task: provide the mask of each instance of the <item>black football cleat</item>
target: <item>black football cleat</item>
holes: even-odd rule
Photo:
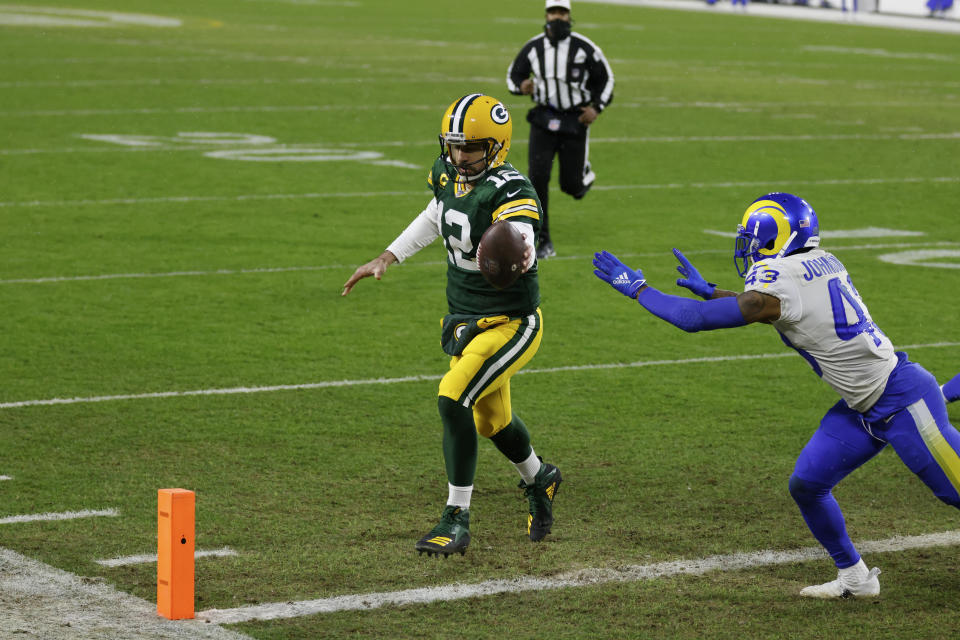
[[[469,510],[455,505],[447,505],[442,514],[440,522],[428,533],[416,543],[415,548],[419,555],[425,553],[429,556],[438,556],[443,555],[445,558],[454,553],[464,554],[470,541],[469,524]]]
[[[519,486],[523,488],[529,503],[529,513],[527,521],[527,532],[531,541],[539,541],[550,533],[554,519],[552,513],[552,503],[562,481],[560,470],[554,465],[547,463],[543,463],[532,484],[528,485],[522,481]]]

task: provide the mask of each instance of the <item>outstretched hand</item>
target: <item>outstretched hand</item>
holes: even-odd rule
[[[640,269],[633,270],[626,266],[614,255],[606,251],[596,253],[593,262],[595,268],[594,275],[609,284],[620,293],[630,298],[636,298],[640,289],[646,282]]]
[[[385,252],[373,260],[357,268],[353,274],[344,285],[341,296],[347,296],[358,281],[364,278],[372,276],[379,280],[381,279],[388,266],[396,260],[395,256],[389,251]]]
[[[710,299],[716,288],[716,284],[707,282],[698,271],[678,249],[674,248],[673,252],[675,256],[680,263],[676,270],[684,277],[677,280],[676,285],[687,288],[704,299]]]

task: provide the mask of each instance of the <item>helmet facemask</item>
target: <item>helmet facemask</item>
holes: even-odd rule
[[[734,261],[739,277],[745,277],[751,266],[754,261],[753,257],[759,248],[759,241],[755,234],[749,231],[741,224],[738,227],[735,243]]]
[[[458,176],[462,182],[474,182],[482,178],[493,165],[502,146],[494,139],[490,138],[465,140],[463,134],[448,132],[439,136],[441,151],[440,156],[447,168],[449,174]],[[454,164],[451,151],[451,146],[459,146],[468,147],[476,144],[483,145],[484,154],[479,158],[469,163]],[[478,167],[476,171],[471,171],[474,167]]]

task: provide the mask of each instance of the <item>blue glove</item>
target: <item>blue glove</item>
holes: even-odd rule
[[[629,298],[636,298],[639,290],[646,282],[642,273],[639,269],[633,270],[626,266],[614,255],[606,251],[595,253],[593,264],[596,268],[594,275],[611,285],[615,289]]]
[[[677,280],[676,285],[687,288],[694,293],[707,300],[711,299],[717,285],[706,281],[689,261],[678,249],[674,248],[673,252],[675,256],[681,264],[677,267],[677,271],[685,277]]]

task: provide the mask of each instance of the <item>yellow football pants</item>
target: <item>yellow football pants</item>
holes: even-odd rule
[[[442,379],[439,388],[439,395],[447,397],[466,407],[472,406],[477,432],[488,439],[508,425],[512,419],[510,388],[510,378],[533,358],[539,348],[542,336],[542,315],[539,307],[535,313],[488,329],[480,334],[469,343],[460,356],[453,356],[450,361],[450,370]]]

